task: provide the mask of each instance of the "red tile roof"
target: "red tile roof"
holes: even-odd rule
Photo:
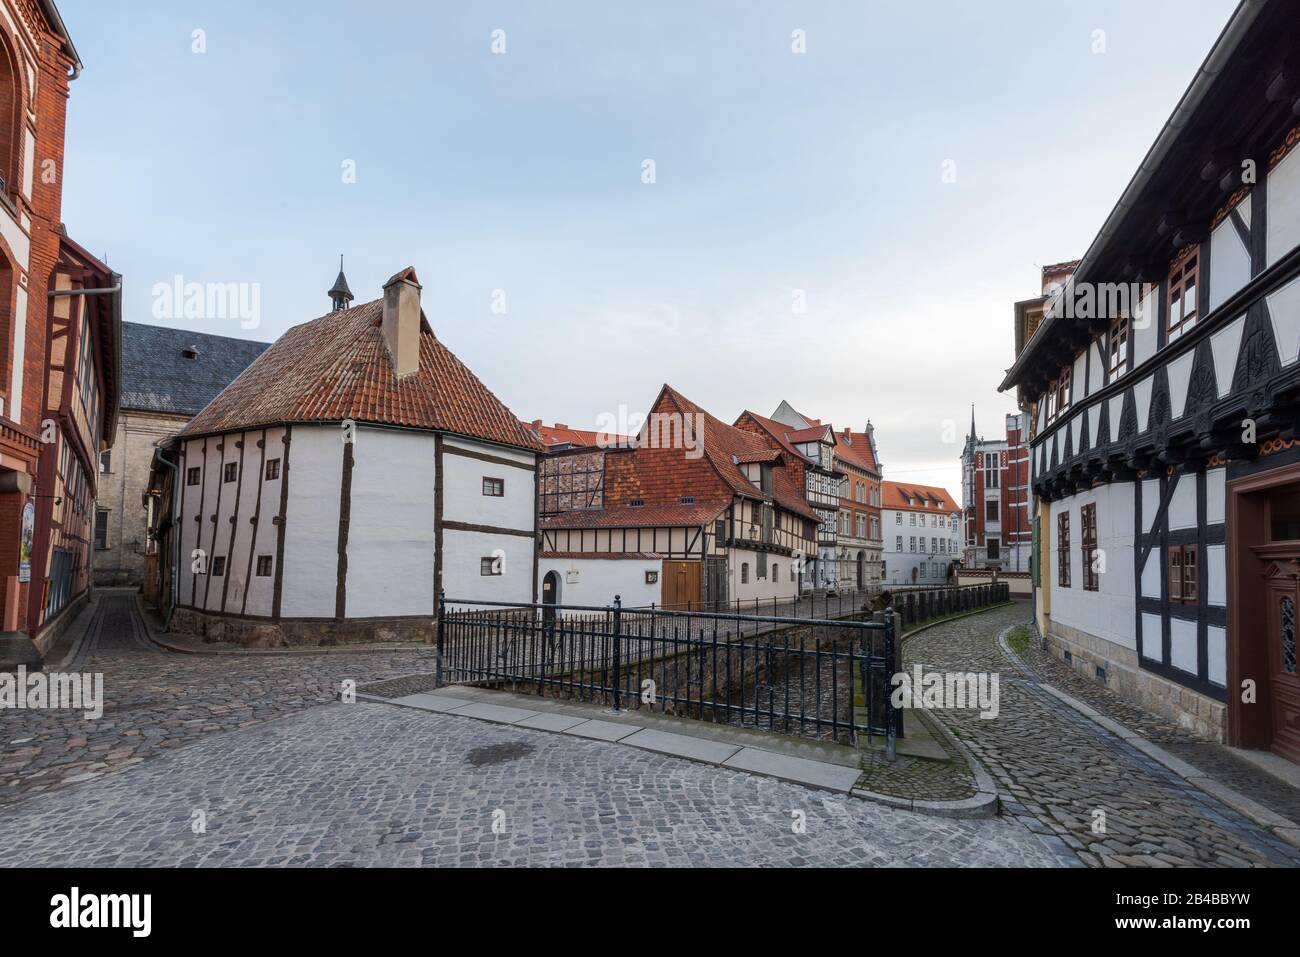
[[[734,458],[737,464],[744,464],[781,461],[782,453],[776,449],[766,449],[758,452],[748,452],[734,456]]]
[[[837,455],[846,458],[864,468],[874,471],[878,471],[878,465],[875,458],[870,441],[865,432],[856,432],[846,429],[837,434]]]
[[[700,415],[704,422],[704,453],[720,476],[739,494],[762,500],[767,498],[743,473],[734,457],[769,451],[771,446],[760,436],[724,423],[683,396],[670,386],[665,385],[662,394],[682,414]],[[784,469],[774,469],[772,499],[789,511],[814,520],[819,518]]]
[[[812,459],[800,452],[789,439],[792,430],[785,424],[750,411],[746,410],[740,418],[747,415],[774,439],[789,456],[809,463],[813,463]]]
[[[945,514],[961,511],[956,499],[943,488],[912,483],[900,483],[886,480],[882,482],[882,507],[918,511],[928,511],[938,514]],[[933,504],[932,497],[943,501],[941,509]],[[914,502],[909,504],[903,492],[909,492]]]
[[[560,445],[579,447],[627,447],[632,440],[629,436],[611,433],[603,433],[598,431],[573,429],[558,423],[549,427],[538,420],[529,422],[521,422],[522,426],[537,435],[544,447],[549,448]]]
[[[636,507],[623,505],[597,509],[568,511],[544,517],[540,521],[541,529],[616,527],[661,527],[698,526],[713,521],[729,507],[730,502],[725,500],[688,505],[651,505]]]
[[[398,380],[394,372],[381,327],[383,299],[320,317],[290,329],[182,429],[181,435],[200,435],[294,422],[334,422],[346,420],[437,430],[532,450],[541,449],[540,442],[471,371],[438,341],[422,314],[419,370]]]

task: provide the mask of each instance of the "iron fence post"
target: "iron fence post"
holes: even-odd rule
[[[621,596],[616,595],[614,600],[612,620],[613,624],[612,644],[613,660],[613,693],[611,714],[616,715],[620,714],[621,694]]]
[[[891,761],[895,760],[897,731],[895,711],[892,699],[892,680],[897,671],[895,656],[895,621],[892,608],[887,608],[884,617],[884,649],[886,661],[886,678],[884,692],[884,710],[886,730],[886,758]]]
[[[438,598],[436,628],[436,648],[435,687],[443,687],[443,664],[444,642],[445,612],[445,590],[440,590]]]

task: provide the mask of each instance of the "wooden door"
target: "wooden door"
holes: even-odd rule
[[[1272,562],[1265,576],[1267,603],[1267,658],[1269,665],[1267,696],[1272,724],[1272,750],[1292,761],[1300,762],[1300,676],[1297,672],[1296,636],[1297,630],[1297,617],[1300,612],[1300,546],[1287,560]]]
[[[668,610],[699,609],[702,595],[701,563],[694,561],[671,561],[665,560],[663,564],[662,599],[663,607]]]

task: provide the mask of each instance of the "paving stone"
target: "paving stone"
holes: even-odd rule
[[[524,719],[516,723],[520,726],[555,732],[563,732],[589,719],[560,714],[546,713],[540,713],[532,717]]]
[[[505,706],[476,702],[468,704],[464,704],[452,712],[461,715],[501,723],[511,724],[537,716],[539,712]]]
[[[846,792],[852,789],[859,776],[857,770],[753,748],[743,748],[723,762],[724,766],[760,773],[788,781]]]
[[[721,764],[741,750],[739,746],[686,735],[649,729],[644,729],[619,740],[623,744],[699,761]],[[856,781],[858,772],[854,769],[846,769]]]
[[[564,733],[581,737],[605,741],[618,741],[642,730],[642,726],[591,719],[566,729]]]

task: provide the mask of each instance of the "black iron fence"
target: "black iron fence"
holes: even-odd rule
[[[442,598],[437,632],[438,684],[486,684],[547,696],[600,703],[614,711],[645,710],[849,743],[860,735],[886,735],[897,730],[886,689],[897,668],[892,615],[876,620],[838,620],[636,608],[573,606],[471,602]]]
[[[599,703],[615,711],[640,709],[849,743],[861,735],[900,735],[902,722],[889,703],[890,678],[899,670],[893,614],[876,612],[848,592],[841,596],[808,596],[752,606],[747,602],[718,611],[623,607],[617,598],[612,606],[579,606],[491,602],[440,598],[437,628],[437,684],[490,684],[551,697]],[[1007,584],[915,589],[886,597],[905,626],[1010,600]],[[753,607],[773,614],[740,613]]]

